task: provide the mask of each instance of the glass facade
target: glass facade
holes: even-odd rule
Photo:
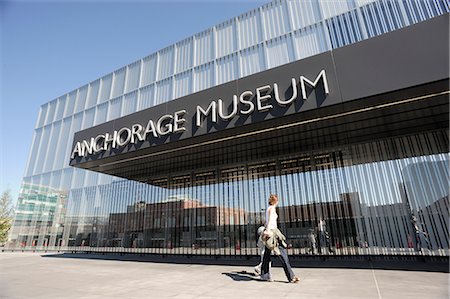
[[[71,167],[69,161],[73,137],[76,132],[167,101],[284,64],[360,41],[447,13],[450,9],[448,1],[439,0],[417,1],[362,0],[336,1],[281,1],[277,0],[206,30],[133,63],[41,106],[10,236],[9,247],[18,249],[103,251],[218,255],[239,255],[256,254],[256,228],[263,223],[268,195],[274,192],[280,196],[279,224],[288,237],[292,254],[327,254],[325,243],[331,243],[335,254],[350,255],[419,254],[449,256],[448,183],[449,179],[448,130],[440,128],[403,136],[384,137],[372,142],[367,141],[331,148],[325,142],[308,151],[299,150],[283,157],[275,153],[284,143],[295,142],[295,134],[286,135],[286,140],[279,144],[267,143],[272,152],[247,162],[235,158],[232,153],[214,153],[220,161],[220,166],[162,173],[147,184]],[[320,219],[325,222],[328,234],[325,242],[316,235]],[[253,156],[251,147],[235,145],[236,152],[243,156]]]

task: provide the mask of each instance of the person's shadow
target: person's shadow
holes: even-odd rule
[[[229,277],[235,281],[252,281],[252,280],[256,281],[260,281],[261,280],[254,275],[256,274],[249,272],[245,271],[233,272],[235,271],[227,273],[228,272],[223,272],[222,274],[227,276]]]

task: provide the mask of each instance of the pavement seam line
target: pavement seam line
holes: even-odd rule
[[[372,268],[372,272],[375,283],[377,290],[379,299],[382,299],[381,293],[379,288],[375,273],[373,267]]]

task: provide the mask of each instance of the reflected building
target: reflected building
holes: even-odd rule
[[[409,215],[416,218],[416,224],[428,235],[431,248],[448,248],[448,238],[444,237],[448,235],[448,213],[449,209],[448,200],[448,193],[449,187],[447,178],[449,177],[449,160],[444,161],[422,162],[411,163],[402,170],[402,176],[404,179],[404,201],[409,209]]]
[[[247,222],[247,214],[245,210],[225,207],[209,206],[202,204],[199,200],[187,199],[182,196],[174,196],[163,202],[148,204],[142,201],[127,207],[127,213],[110,214],[108,221],[106,247],[115,247],[136,248],[140,247],[161,248],[167,248],[171,249],[175,247],[197,248],[202,247],[214,248],[229,247],[232,239],[239,243],[239,237],[244,231],[230,229],[236,224],[241,223],[243,227]]]
[[[147,56],[42,105],[38,117],[8,247],[14,249],[208,255],[257,255],[256,230],[264,222],[268,196],[274,193],[280,197],[278,225],[288,237],[291,255],[309,255],[311,235],[317,232],[320,219],[324,220],[334,255],[420,255],[449,256],[448,212],[449,114],[448,26],[450,7],[447,0],[414,1],[324,1],[276,0],[205,30]],[[428,250],[416,250],[418,228],[428,237]]]
[[[419,161],[408,165],[402,169],[402,178],[404,179],[404,183],[406,194],[405,198],[410,206],[413,213],[424,208],[445,197],[448,193],[448,182],[443,180],[445,178],[449,176],[449,164],[447,159],[443,161]]]
[[[54,246],[54,244],[62,245],[62,237],[64,226],[67,201],[67,192],[51,188],[47,186],[32,185],[23,183],[21,187],[15,211],[14,220],[10,234],[10,238],[14,241],[8,246],[14,246],[19,248],[30,247],[28,246],[41,247]]]

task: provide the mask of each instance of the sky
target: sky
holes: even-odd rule
[[[16,202],[31,147],[32,137],[40,106],[56,98],[117,69],[192,35],[259,6],[269,1],[246,0],[162,1],[36,1],[8,1],[0,0],[0,177],[0,192],[10,189]]]

